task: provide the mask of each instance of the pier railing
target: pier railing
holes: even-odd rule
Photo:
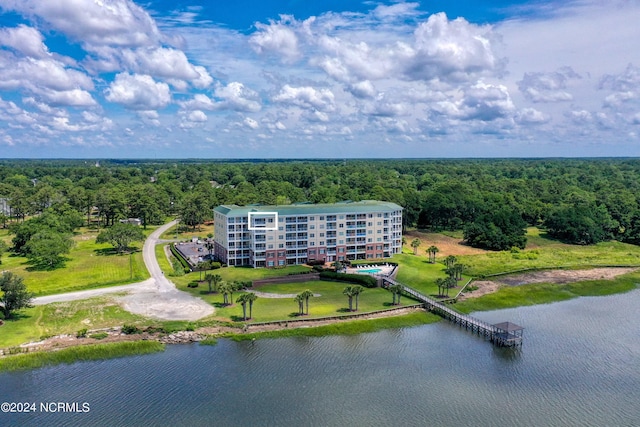
[[[405,294],[409,295],[422,302],[427,310],[439,315],[444,318],[490,340],[494,345],[503,346],[518,346],[522,344],[522,328],[514,324],[507,322],[498,325],[508,325],[502,328],[488,323],[469,315],[463,314],[454,310],[441,302],[435,300],[415,290],[408,286],[390,278],[384,278],[385,286],[392,285],[399,285]]]

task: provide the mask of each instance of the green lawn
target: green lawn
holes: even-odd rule
[[[508,251],[486,253],[486,254],[458,257],[460,262],[469,266],[468,274],[475,276],[483,276],[527,269],[584,268],[599,266],[615,266],[640,265],[640,247],[634,245],[617,242],[604,242],[598,244],[586,246],[570,245],[559,243],[549,243],[534,249],[524,250],[514,254]],[[542,236],[537,239],[544,239]]]
[[[341,293],[349,283],[325,281],[309,281],[307,282],[265,285],[255,289],[261,292],[277,294],[297,294],[307,289],[320,296],[311,298],[309,302],[309,315],[303,318],[309,318],[333,316],[349,314],[348,309],[348,298]],[[298,306],[293,297],[277,298],[260,297],[254,302],[252,322],[260,322],[280,320],[289,320],[297,318]],[[242,292],[233,293],[233,306],[226,307],[222,306],[223,296],[219,294],[208,294],[208,287],[205,283],[196,288],[189,288],[185,285],[178,285],[178,288],[199,297],[212,304],[216,305],[215,317],[222,320],[242,321],[242,306],[234,301]],[[392,294],[387,290],[380,288],[365,289],[359,297],[359,312],[367,312],[387,309],[392,307]],[[417,303],[405,297],[401,301],[403,306]],[[353,303],[355,309],[355,298]]]
[[[434,281],[439,278],[446,278],[447,274],[444,271],[446,267],[441,263],[430,264],[426,257],[418,256],[403,253],[395,255],[391,261],[399,263],[399,267],[396,279],[400,282],[428,296],[436,296],[438,293],[438,288]],[[450,289],[450,296],[455,296],[461,287],[468,281],[469,277],[463,275],[463,279],[459,282],[459,287]]]
[[[63,334],[74,334],[79,330],[85,328],[92,330],[119,325],[126,323],[144,325],[150,325],[158,322],[129,313],[107,297],[101,297],[85,300],[49,304],[42,306],[38,306],[20,311],[16,319],[5,321],[4,325],[0,326],[0,348],[9,347],[32,341],[37,341],[45,337]]]
[[[25,257],[3,255],[2,269],[11,271],[22,277],[29,290],[39,296],[130,283],[143,280],[149,277],[142,258],[141,243],[137,243],[138,249],[133,255],[119,255],[112,252],[109,244],[95,244],[97,232],[86,231],[74,237],[75,245],[67,256],[67,260],[63,267],[47,271],[31,270],[29,262]]]
[[[548,283],[526,285],[511,287],[505,286],[494,293],[475,298],[471,298],[455,304],[455,308],[460,311],[466,313],[477,311],[494,310],[562,301],[582,296],[599,296],[608,295],[630,291],[637,288],[640,281],[640,271],[617,277],[613,280],[599,280],[579,282],[561,285]]]

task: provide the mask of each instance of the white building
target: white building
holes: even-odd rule
[[[316,260],[328,262],[336,261],[385,258],[401,252],[402,228],[402,208],[394,203],[368,200],[357,202],[344,202],[332,204],[298,204],[279,206],[248,206],[222,205],[214,209],[215,242],[215,256],[228,265],[262,267],[271,267],[300,264]]]

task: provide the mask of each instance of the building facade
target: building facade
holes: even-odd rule
[[[214,253],[220,261],[236,266],[271,267],[302,264],[312,261],[332,262],[336,261],[386,258],[402,251],[402,208],[394,203],[368,200],[357,202],[344,202],[332,204],[298,204],[278,206],[246,206],[224,205],[214,208]]]

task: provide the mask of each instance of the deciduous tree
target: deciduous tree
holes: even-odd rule
[[[29,292],[23,282],[22,278],[10,272],[3,272],[0,278],[0,290],[2,294],[0,296],[0,303],[2,307],[3,314],[5,319],[9,319],[13,316],[14,312],[26,308],[31,307],[31,303],[33,296],[33,294]]]

